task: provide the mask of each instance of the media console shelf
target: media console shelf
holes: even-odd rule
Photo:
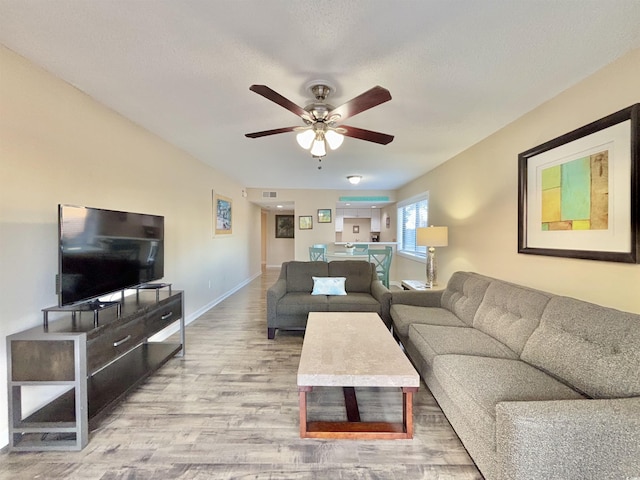
[[[95,325],[93,315],[82,316],[82,312],[60,312],[62,317],[7,337],[10,450],[36,451],[51,450],[80,450],[88,444],[89,433],[109,410],[133,389],[178,353],[182,357],[185,352],[184,309],[183,291],[140,291],[123,299],[120,309],[106,309],[101,313],[99,324]],[[59,387],[62,391],[58,396],[36,411],[23,418],[22,387]],[[149,337],[179,321],[180,343],[148,341]]]

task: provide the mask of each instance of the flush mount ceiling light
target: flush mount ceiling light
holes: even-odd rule
[[[362,176],[358,175],[351,175],[346,177],[351,184],[355,185],[359,184],[362,178]]]
[[[349,126],[337,123],[392,99],[389,91],[380,86],[376,86],[338,107],[334,107],[326,102],[327,97],[335,90],[334,86],[325,80],[316,80],[308,83],[306,87],[314,97],[314,101],[302,108],[265,85],[251,85],[250,90],[285,108],[300,117],[304,122],[306,126],[280,128],[276,129],[246,134],[248,138],[256,138],[289,132],[297,132],[296,139],[299,145],[310,152],[313,157],[321,158],[327,154],[327,147],[332,150],[339,148],[343,142],[345,136],[385,145],[391,142],[394,136]]]

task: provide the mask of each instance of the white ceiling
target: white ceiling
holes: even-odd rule
[[[238,181],[242,186],[259,188],[396,189],[462,151],[632,49],[640,47],[640,1],[636,0],[312,0],[0,0],[0,42],[111,108]],[[316,78],[329,80],[338,87],[330,102],[337,106],[378,84],[390,90],[393,100],[349,119],[348,125],[396,135],[388,146],[347,138],[339,150],[327,154],[319,171],[317,161],[297,146],[293,132],[251,140],[244,133],[304,124],[296,115],[248,90],[251,84],[265,84],[302,107],[311,100],[303,85]],[[356,187],[345,181],[348,174],[361,174],[364,180]]]

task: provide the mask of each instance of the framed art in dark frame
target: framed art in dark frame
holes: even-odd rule
[[[640,130],[639,126],[640,104],[635,104],[524,152],[518,155],[518,253],[629,263],[640,263]]]
[[[313,217],[309,215],[310,216],[299,216],[299,229],[301,230],[312,229],[313,227]]]
[[[276,215],[275,218],[276,225],[275,226],[275,238],[294,238],[294,215]]]
[[[331,213],[331,209],[318,209],[317,213],[318,217],[318,223],[331,223],[332,219]]]

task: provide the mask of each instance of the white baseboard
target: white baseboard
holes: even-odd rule
[[[194,312],[193,312],[185,317],[185,326],[188,325],[207,312],[212,308],[242,288],[261,275],[261,271],[254,275],[218,297]],[[157,341],[161,341],[180,331],[177,322],[154,335],[150,340]]]

